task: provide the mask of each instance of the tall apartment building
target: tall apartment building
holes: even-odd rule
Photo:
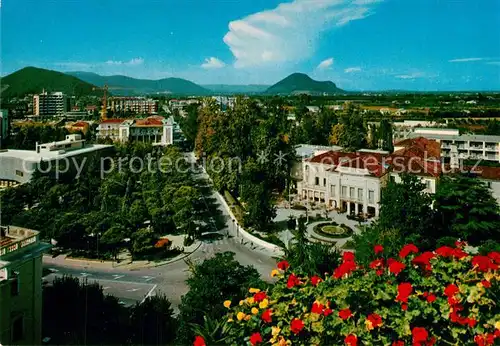
[[[0,226],[0,345],[41,345],[42,311],[42,254],[50,249],[50,245],[39,241],[39,232],[27,229],[11,226],[4,227]]]
[[[112,97],[110,101],[111,110],[115,112],[127,111],[139,114],[156,114],[158,111],[158,101],[151,99],[147,99],[143,97]]]
[[[33,96],[33,111],[34,115],[38,116],[55,115],[63,115],[68,109],[68,100],[66,96],[61,92],[54,92],[50,93],[43,91],[42,93]]]

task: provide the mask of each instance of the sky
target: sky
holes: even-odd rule
[[[330,80],[345,90],[500,90],[500,0],[232,0],[1,0],[1,74],[6,75],[26,66],[34,66],[61,71],[87,71],[105,75],[120,74],[138,78],[157,79],[169,77],[185,78],[200,84],[272,84],[294,72],[306,73],[317,80]]]

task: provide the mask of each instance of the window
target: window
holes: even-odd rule
[[[358,191],[358,200],[361,200],[359,201],[363,200],[363,189],[359,188]]]
[[[355,189],[354,187],[350,187],[349,196],[349,197],[354,198],[355,198]]]
[[[19,273],[14,271],[11,271],[10,286],[11,284],[11,296],[15,296],[19,295]]]
[[[336,185],[331,185],[331,192],[330,190],[331,194],[331,197],[335,197],[336,189]]]
[[[326,178],[324,178],[323,181],[323,186],[326,187]]]
[[[22,171],[16,170],[15,173],[17,176],[23,177],[24,175],[24,173]]]
[[[347,193],[347,188],[346,186],[342,186],[341,195],[342,197],[346,197]]]
[[[372,203],[373,205],[374,201],[374,192],[373,190],[369,190],[368,193],[368,197],[369,203]]]
[[[317,177],[315,177],[315,185],[319,185],[319,178]]]
[[[430,180],[426,180],[425,182],[427,190],[428,189],[432,188],[431,187],[431,181]]]
[[[22,340],[24,336],[24,320],[22,316],[19,316],[13,320],[11,330],[11,341],[14,342],[18,342]]]

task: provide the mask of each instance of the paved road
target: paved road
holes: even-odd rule
[[[136,301],[141,301],[147,294],[165,294],[175,308],[181,303],[181,297],[189,290],[185,282],[189,275],[187,264],[183,261],[178,261],[161,267],[132,270],[125,270],[118,268],[111,268],[107,269],[96,266],[83,267],[77,267],[69,261],[62,261],[55,264],[46,265],[47,268],[54,270],[51,279],[55,276],[70,275],[97,281],[104,287],[109,287],[105,291],[111,293],[127,304]],[[217,253],[230,251],[235,253],[235,259],[243,265],[249,265],[254,266],[265,280],[270,280],[270,271],[275,268],[276,262],[269,253],[243,244],[241,238],[237,238],[236,231],[227,211],[220,203],[214,191],[211,198],[215,200],[226,219],[226,229],[219,231],[224,237],[220,240],[203,242],[202,246],[188,258],[196,262],[201,262]],[[199,178],[207,178],[206,174],[202,172],[197,174]],[[189,160],[194,160],[194,155],[187,155]]]

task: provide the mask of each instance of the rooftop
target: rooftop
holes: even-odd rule
[[[500,143],[500,136],[486,135],[454,135],[434,134],[430,134],[434,139],[447,140],[470,141],[487,142],[491,142]],[[408,135],[411,137],[419,137],[422,135],[417,133],[413,133]]]
[[[57,158],[59,159],[78,155],[108,148],[112,148],[112,145],[88,144],[82,148],[69,150],[69,151],[60,150],[48,151],[43,151],[39,153],[35,151],[25,150],[8,149],[4,150],[0,150],[0,159],[5,158],[16,158],[21,159],[27,161],[35,162],[46,161],[52,160]]]

